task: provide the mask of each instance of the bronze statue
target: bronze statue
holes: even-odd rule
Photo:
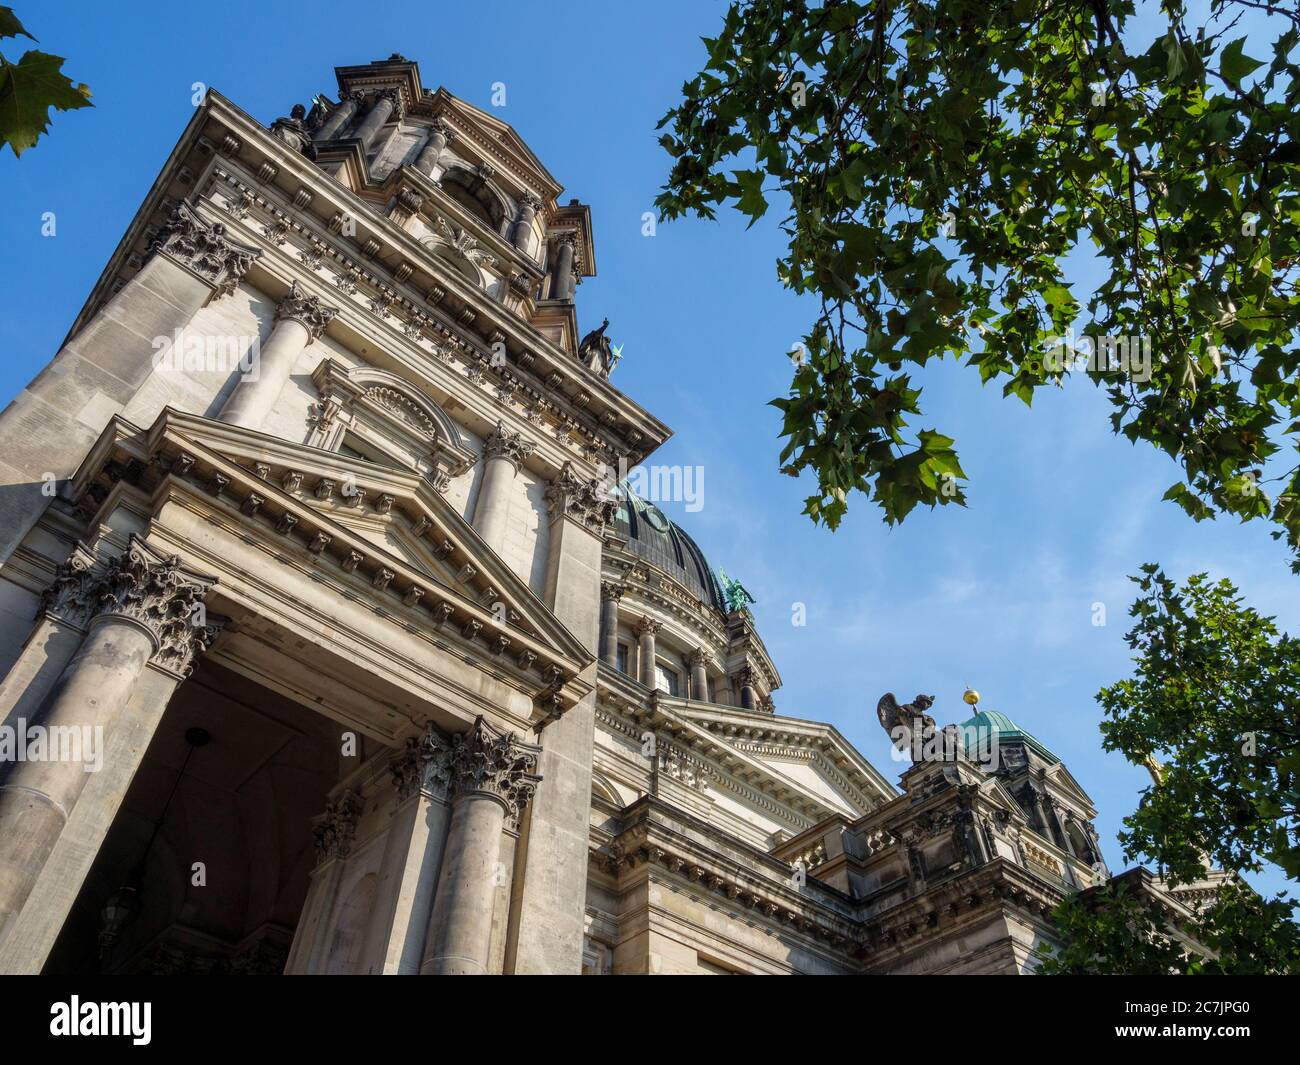
[[[579,345],[578,358],[583,364],[607,378],[621,356],[621,350],[613,345],[605,333],[610,321],[606,317],[599,328],[590,332],[583,337]]]
[[[306,120],[306,108],[301,104],[295,104],[291,110],[290,116],[277,118],[270,127],[271,134],[312,160],[316,159],[316,150],[312,141],[310,129]]]
[[[912,703],[899,706],[893,693],[888,692],[879,699],[877,710],[880,724],[889,735],[896,749],[911,754],[914,761],[921,760],[915,756],[921,746],[935,734],[936,722],[926,711],[934,704],[934,696],[918,694]]]

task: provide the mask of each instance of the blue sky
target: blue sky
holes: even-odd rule
[[[800,514],[808,486],[777,473],[779,414],[766,404],[789,386],[786,352],[803,334],[813,310],[779,288],[774,265],[783,248],[775,212],[748,232],[736,217],[670,223],[643,237],[642,222],[669,167],[653,129],[704,57],[698,37],[714,33],[726,6],[714,0],[633,5],[602,3],[250,3],[231,0],[217,8],[84,4],[16,4],[43,49],[68,57],[64,71],[93,90],[96,108],[55,116],[51,135],[17,162],[7,149],[1,159],[0,282],[0,402],[6,402],[49,360],[187,120],[195,81],[214,87],[266,123],[318,92],[335,93],[333,67],[402,54],[419,61],[423,80],[488,109],[494,81],[506,84],[506,106],[494,112],[514,126],[572,196],[592,206],[599,275],[578,288],[579,326],[585,331],[609,316],[610,334],[625,350],[612,382],[672,427],[676,434],[653,461],[704,467],[704,508],[693,514],[669,502],[662,508],[696,538],[713,564],[741,580],[758,599],[754,614],[785,683],[775,696],[779,713],[832,722],[891,778],[899,773],[873,709],[882,692],[936,694],[940,722],[964,718],[961,693],[967,683],[1059,754],[1100,808],[1098,824],[1112,866],[1121,865],[1115,831],[1147,782],[1146,772],[1101,751],[1095,691],[1129,672],[1126,575],[1152,559],[1180,578],[1201,569],[1236,581],[1252,604],[1292,631],[1300,627],[1300,601],[1283,552],[1262,524],[1194,523],[1159,497],[1178,475],[1168,458],[1110,435],[1105,399],[1082,381],[1036,399],[1032,412],[950,363],[925,374],[924,423],[955,437],[969,481],[969,508],[915,513],[891,531],[866,499],[856,499],[838,533],[815,527]],[[42,213],[56,212],[57,237],[41,237]],[[791,624],[796,603],[806,605],[807,625]],[[1106,625],[1093,626],[1094,603],[1105,604]],[[1260,886],[1282,887],[1282,876],[1268,874]]]

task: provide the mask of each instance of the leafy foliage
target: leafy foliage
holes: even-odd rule
[[[1148,894],[1128,890],[1122,882],[1114,882],[1067,898],[1055,911],[1052,920],[1065,937],[1065,945],[1058,950],[1039,948],[1037,972],[1042,975],[1271,975],[1300,973],[1300,929],[1291,917],[1295,905],[1280,899],[1264,900],[1240,882],[1228,882],[1199,910],[1185,931],[1210,950],[1209,955],[1187,948],[1172,932]]]
[[[74,85],[61,71],[63,58],[35,50],[27,50],[15,64],[0,54],[0,147],[7,143],[16,156],[34,145],[40,135],[48,130],[50,107],[63,111],[92,106],[89,100],[90,92],[85,84]],[[34,41],[9,7],[0,7],[0,39],[23,35]]]
[[[1160,784],[1147,790],[1120,837],[1127,853],[1149,855],[1171,881],[1184,884],[1199,878],[1205,857],[1226,870],[1257,871],[1264,860],[1278,864],[1290,878],[1300,880],[1300,640],[1277,631],[1271,620],[1244,606],[1230,581],[1210,582],[1204,574],[1191,577],[1181,589],[1153,564],[1134,579],[1143,593],[1129,611],[1136,620],[1126,639],[1135,652],[1136,676],[1102,689],[1098,697],[1106,717],[1102,725],[1103,745],[1139,764],[1153,754],[1161,760]]]
[[[707,47],[707,62],[663,120],[661,142],[675,162],[657,203],[665,219],[733,206],[754,221],[780,201],[790,245],[777,270],[786,287],[820,301],[786,396],[772,401],[783,412],[784,472],[813,471],[818,487],[804,508],[814,520],[837,526],[852,491],[869,492],[892,524],[920,504],[964,503],[963,472],[949,435],[911,429],[922,414],[914,374],[935,359],[954,357],[1023,402],[1081,370],[1090,346],[1054,344],[1084,313],[1065,275],[1067,257],[1081,252],[1100,261],[1106,277],[1087,301],[1087,335],[1150,345],[1149,374],[1121,346],[1094,353],[1085,372],[1113,404],[1111,426],[1134,442],[1146,441],[1177,459],[1184,477],[1165,494],[1198,520],[1223,512],[1273,521],[1300,558],[1300,468],[1274,458],[1300,428],[1300,358],[1295,350],[1300,269],[1300,158],[1294,136],[1300,121],[1300,12],[1255,0],[1211,0],[1209,24],[1191,28],[1182,0],[1163,0],[1163,32],[1131,48],[1132,0],[1058,4],[1042,0],[737,0]],[[1270,12],[1283,27],[1269,53],[1250,56],[1234,22],[1247,7]]]
[[[1136,676],[1102,689],[1098,696],[1107,719],[1102,725],[1104,747],[1153,768],[1153,783],[1119,835],[1127,859],[1151,857],[1170,887],[1205,882],[1207,861],[1233,874],[1197,911],[1187,933],[1211,952],[1187,951],[1173,936],[1147,893],[1126,890],[1121,880],[1065,900],[1053,918],[1070,942],[1057,953],[1046,953],[1041,973],[1129,973],[1244,974],[1300,972],[1300,928],[1293,919],[1297,903],[1282,896],[1264,900],[1234,875],[1274,861],[1294,881],[1300,876],[1300,643],[1241,602],[1234,585],[1195,574],[1181,588],[1150,563],[1135,580],[1142,593],[1130,609],[1136,623],[1125,638],[1135,652]]]

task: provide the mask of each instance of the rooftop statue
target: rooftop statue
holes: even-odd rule
[[[278,117],[270,126],[271,134],[312,160],[316,159],[316,150],[312,142],[311,131],[306,120],[306,108],[301,104],[294,104],[289,117]]]
[[[757,601],[739,581],[729,577],[721,568],[718,572],[718,577],[722,590],[723,598],[726,604],[728,613],[740,612],[752,616],[747,606]]]
[[[936,721],[926,712],[934,704],[934,696],[918,694],[911,703],[900,706],[892,692],[887,692],[879,699],[877,710],[881,726],[889,735],[894,746],[898,751],[910,754],[914,761],[925,760],[916,756],[935,735]]]
[[[579,345],[578,356],[579,361],[603,377],[608,378],[614,367],[621,357],[621,347],[613,345],[605,333],[610,321],[606,317],[599,328],[590,332],[583,337]]]

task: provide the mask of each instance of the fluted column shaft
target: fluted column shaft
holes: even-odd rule
[[[391,117],[396,105],[396,95],[390,90],[376,94],[374,101],[356,131],[355,138],[361,142],[363,151],[368,150],[374,138]]]
[[[216,632],[193,612],[214,580],[185,570],[176,559],[163,558],[134,536],[127,552],[98,571],[65,565],[44,598],[48,611],[86,621],[90,630],[26,729],[42,728],[51,747],[44,758],[0,763],[0,943],[4,943],[92,772],[86,742],[99,745],[116,724],[151,659],[179,682]],[[64,757],[68,750],[56,737],[63,737],[81,757]]]
[[[289,293],[277,307],[275,327],[254,362],[254,372],[242,377],[220,411],[219,421],[252,429],[259,429],[288,381],[299,356],[321,333],[338,311],[320,302],[317,297],[306,295],[295,280]]]

